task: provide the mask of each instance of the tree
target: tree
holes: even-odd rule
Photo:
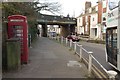
[[[53,3],[45,2],[41,3],[37,1],[33,2],[8,2],[2,3],[2,53],[3,53],[2,58],[3,64],[2,62],[3,66],[4,69],[7,64],[8,63],[4,60],[7,60],[7,56],[6,53],[7,55],[6,48],[7,43],[6,45],[7,33],[7,23],[6,25],[7,18],[8,16],[17,14],[18,15],[22,15],[27,16],[28,24],[28,29],[30,36],[31,34],[32,41],[35,39],[36,35],[37,25],[36,27],[37,23],[36,24],[37,15],[38,13],[39,15],[42,10],[46,10],[52,12],[52,13],[59,12],[60,9],[58,3]],[[0,7],[1,9],[1,4]]]
[[[32,2],[8,2],[2,3],[2,16],[3,20],[2,18],[3,21],[7,20],[7,18],[8,16],[17,14],[27,16],[29,28],[29,33],[31,33],[33,37],[35,36],[36,26],[37,23],[36,22],[37,15],[41,13],[40,12],[44,10],[47,11],[48,11],[55,14],[55,13],[59,13],[60,11],[60,7],[61,7],[59,3],[57,2],[49,2],[48,0],[44,1],[46,0],[42,1],[44,0],[37,1],[39,0]]]
[[[61,5],[57,2],[52,2],[46,1],[44,2],[35,2],[34,4],[35,6],[35,10],[38,12],[44,11],[48,11],[54,14],[56,13],[60,13],[61,7]]]
[[[46,1],[42,2],[41,0],[40,1],[30,2],[10,2],[6,3],[8,2],[2,4],[3,9],[5,13],[5,16],[8,16],[13,14],[17,14],[26,15],[24,16],[32,15],[33,16],[37,14],[35,13],[40,13],[42,11],[48,11],[54,14],[57,13],[59,13],[61,9],[61,5],[57,2],[50,2]]]

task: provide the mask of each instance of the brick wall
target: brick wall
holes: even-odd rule
[[[90,36],[90,20],[91,16],[89,14],[88,19],[88,33]]]
[[[102,23],[101,22],[102,10],[102,2],[98,2],[98,23]]]

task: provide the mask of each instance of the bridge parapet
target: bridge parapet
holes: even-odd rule
[[[69,24],[76,25],[77,20],[76,19],[76,18],[67,17],[59,16],[48,15],[40,14],[38,17],[37,22],[43,24],[45,23],[50,24],[59,24],[57,25],[61,24],[65,25],[63,24]]]

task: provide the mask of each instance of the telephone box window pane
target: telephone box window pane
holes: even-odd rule
[[[17,37],[21,37],[23,35],[21,34],[17,34],[16,33]]]
[[[17,30],[17,33],[23,33],[23,30]]]
[[[24,27],[21,26],[13,26],[13,33],[14,37],[18,38],[22,38],[20,37],[23,36],[23,32],[22,28]]]
[[[16,29],[22,29],[22,26],[15,26]]]

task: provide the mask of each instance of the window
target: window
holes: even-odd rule
[[[106,37],[107,37],[106,40],[107,38],[107,43],[108,47],[111,47],[111,35],[112,37],[111,33],[112,35],[111,30],[107,30]]]
[[[95,36],[97,36],[97,28],[95,28]]]
[[[54,17],[54,19],[57,19],[57,17]]]
[[[96,7],[93,7],[92,10],[92,12],[95,12],[96,11]]]
[[[106,19],[107,18],[103,17],[103,21],[106,21]]]
[[[113,32],[113,47],[116,48],[117,48],[117,29],[114,29]]]
[[[118,4],[119,0],[109,0],[108,4],[109,6],[110,11],[111,10],[118,6]]]
[[[13,36],[17,38],[21,38],[22,35],[23,37],[23,29],[22,28],[24,27],[20,26],[13,26],[12,31],[13,29]]]
[[[94,22],[94,17],[93,20]]]

